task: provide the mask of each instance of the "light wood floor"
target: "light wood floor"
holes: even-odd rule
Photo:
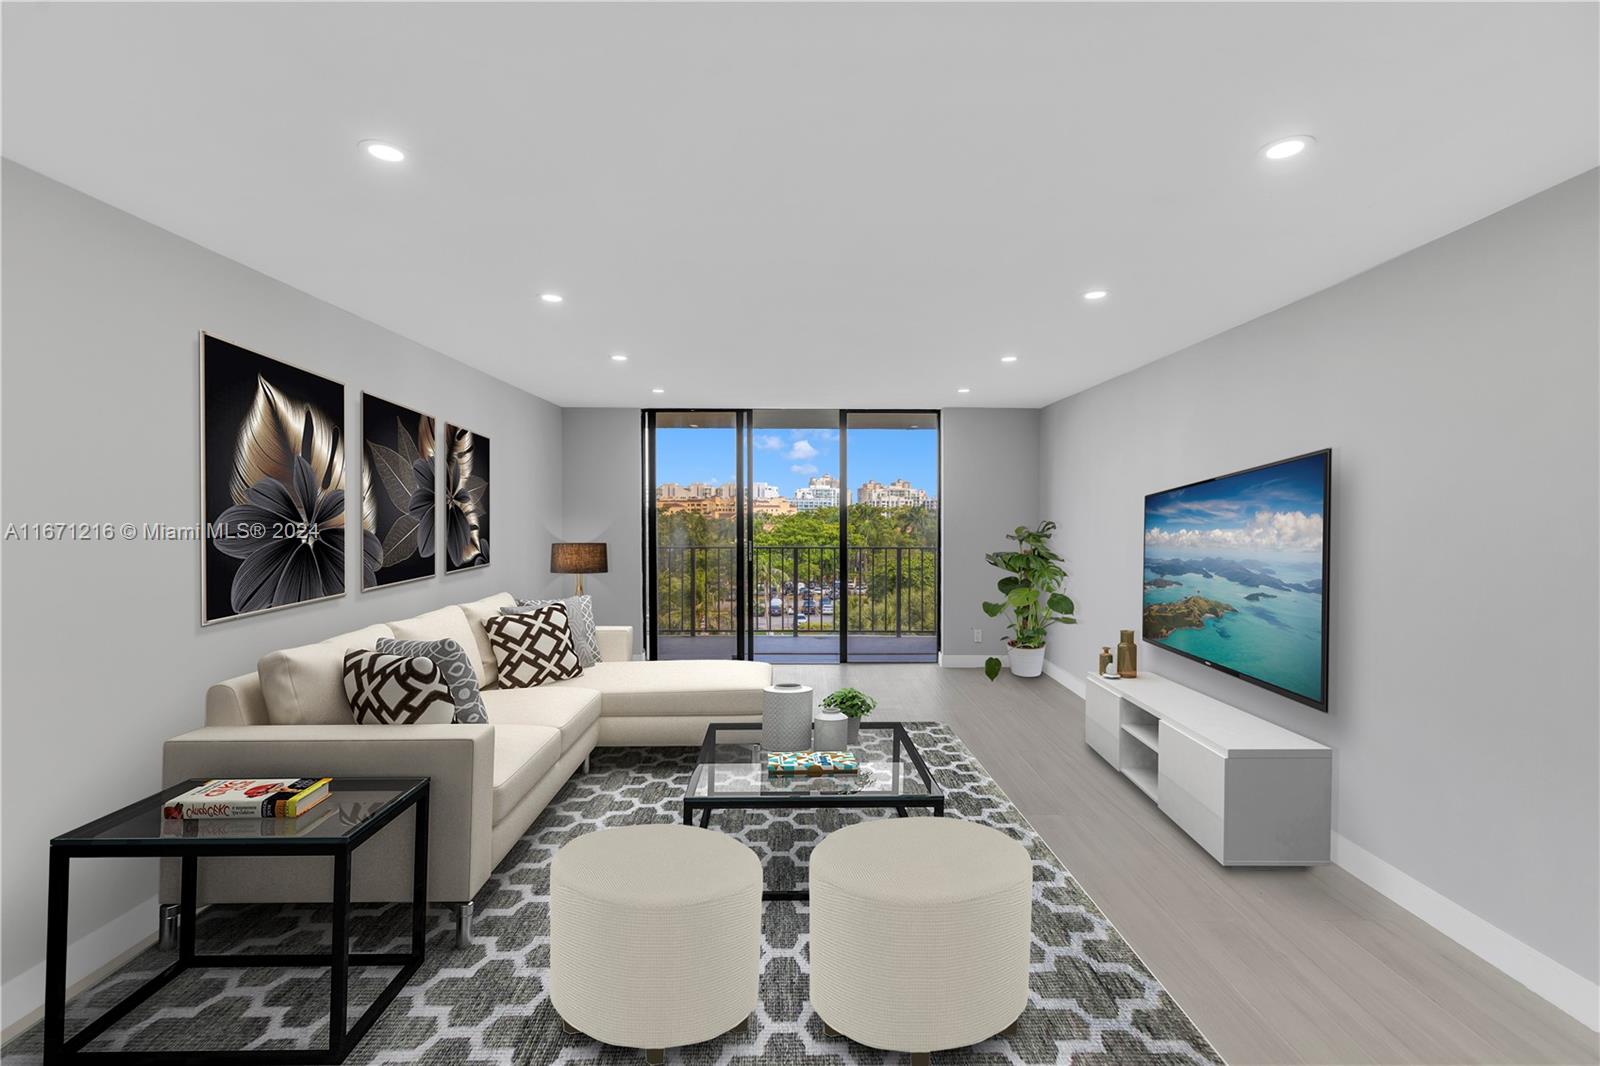
[[[1083,701],[1047,677],[1024,682],[1004,675],[991,685],[978,670],[915,665],[777,666],[775,677],[830,689],[851,684],[879,697],[882,718],[944,721],[954,729],[1230,1064],[1487,1063],[1600,1063],[1600,1037],[1337,867],[1244,870],[1221,868],[1083,742]]]

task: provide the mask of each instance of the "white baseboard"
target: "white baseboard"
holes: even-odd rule
[[[940,652],[938,662],[941,667],[954,668],[982,668],[990,656],[982,654],[966,654],[962,655]],[[1000,655],[1000,660],[1003,665],[1007,663],[1009,658],[1005,655]]]
[[[1531,947],[1336,832],[1331,837],[1332,862],[1590,1028],[1600,1032],[1600,986]],[[1044,673],[1081,697],[1086,695],[1085,679],[1048,660],[1044,664]]]
[[[78,994],[107,976],[154,942],[159,896],[153,897],[84,935],[69,945],[67,972],[68,997]],[[6,981],[0,988],[0,1040],[7,1040],[34,1023],[42,1014],[45,985],[45,965],[42,961]]]
[[[1084,679],[1072,673],[1066,668],[1046,659],[1043,667],[1045,675],[1056,681],[1081,698],[1086,698],[1086,685]]]
[[[1332,834],[1332,858],[1334,863],[1595,1031],[1600,1031],[1600,986],[1526,944],[1336,832]]]

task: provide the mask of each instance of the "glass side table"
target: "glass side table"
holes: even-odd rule
[[[426,899],[429,779],[408,777],[334,778],[329,799],[295,819],[168,820],[161,815],[164,800],[205,783],[203,779],[183,781],[50,841],[47,930],[44,1060],[47,1066],[84,1059],[199,1066],[225,1061],[259,1064],[313,1064],[342,1062],[419,968],[424,956]],[[85,1051],[87,1045],[181,973],[191,968],[331,967],[328,1046],[324,1049],[283,1050]],[[73,858],[172,857],[182,860],[177,960],[69,1038],[65,1033],[66,975],[70,862]],[[195,949],[198,859],[213,856],[287,856],[328,856],[333,862],[332,940],[328,953],[201,955]],[[354,851],[408,809],[416,810],[410,952],[353,954],[350,950],[351,866]],[[399,967],[399,971],[353,1025],[348,1022],[349,970],[353,966]]]

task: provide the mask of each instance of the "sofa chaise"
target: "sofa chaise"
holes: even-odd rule
[[[575,679],[510,690],[495,685],[496,664],[482,623],[515,600],[505,593],[328,638],[317,643],[273,652],[261,658],[257,671],[217,683],[206,694],[206,726],[165,742],[163,783],[218,776],[425,776],[431,779],[428,898],[456,906],[458,941],[470,940],[471,900],[496,866],[596,746],[698,746],[710,721],[760,721],[763,689],[771,683],[770,664],[729,660],[646,662],[631,659],[632,627],[598,627],[601,660]],[[378,638],[454,639],[469,652],[482,687],[489,724],[356,725],[342,689],[344,651],[372,647]],[[316,858],[240,858],[201,859],[198,881],[200,903],[323,901],[332,898],[332,865]],[[408,900],[413,817],[407,813],[360,848],[352,872],[353,899],[364,901]],[[163,918],[169,920],[180,889],[177,862],[167,860],[162,871]]]

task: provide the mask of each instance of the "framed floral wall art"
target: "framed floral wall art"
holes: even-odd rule
[[[362,399],[362,458],[363,500],[371,499],[375,502],[374,524],[370,527],[380,540],[380,561],[375,570],[363,570],[363,589],[372,589],[432,577],[436,571],[436,517],[438,500],[435,419],[364,392]]]
[[[352,544],[347,536],[344,385],[202,332],[201,339],[201,507],[203,519],[201,586],[202,625],[342,595],[345,591],[346,551],[357,550],[363,575],[378,568],[382,542],[362,523]],[[358,517],[375,513],[375,503],[363,500]]]
[[[447,449],[445,479],[445,563],[447,573],[486,566],[490,563],[490,513],[489,509],[490,477],[490,442],[487,437],[458,426],[446,424]]]

